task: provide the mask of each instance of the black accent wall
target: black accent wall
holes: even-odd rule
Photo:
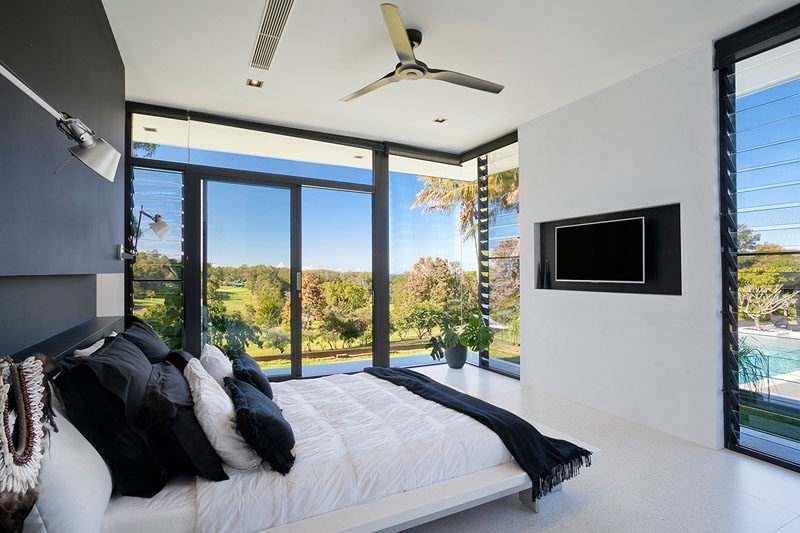
[[[540,257],[548,261],[549,275],[537,288],[545,287],[552,289],[598,292],[611,292],[672,295],[680,295],[682,291],[680,222],[680,204],[668,205],[602,214],[541,223],[539,227],[540,231]],[[606,221],[644,216],[645,224],[645,283],[596,283],[555,281],[555,228],[559,226]],[[602,261],[604,258],[586,257],[586,261]]]
[[[0,80],[0,228],[0,356],[21,348],[95,316],[96,286],[94,274],[122,272],[123,264],[115,259],[116,244],[123,242],[124,175],[122,163],[112,184],[73,159],[57,176],[52,172],[67,156],[71,141],[56,129],[54,119],[4,78]],[[125,112],[124,67],[101,0],[45,0],[29,2],[0,2],[0,59],[52,106],[82,119],[93,130],[123,153]]]

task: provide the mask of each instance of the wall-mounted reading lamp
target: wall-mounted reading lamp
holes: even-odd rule
[[[170,232],[170,228],[163,219],[160,214],[151,215],[143,210],[143,205],[140,209],[136,229],[137,231],[132,252],[126,252],[122,244],[118,244],[118,260],[135,260],[138,252],[138,243],[139,237],[142,233],[141,228],[142,215],[148,217],[153,221],[148,225],[161,241],[165,241]]]
[[[113,182],[121,155],[117,150],[103,139],[95,136],[94,132],[79,119],[57,111],[40,97],[23,81],[18,77],[0,61],[0,73],[19,89],[56,119],[56,124],[59,130],[78,144],[69,148],[70,155],[53,173],[57,173],[74,157],[78,159],[89,168],[106,179]]]

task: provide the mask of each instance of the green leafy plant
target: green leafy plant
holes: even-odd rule
[[[738,369],[740,382],[747,385],[751,392],[758,394],[764,394],[766,384],[766,392],[769,396],[769,380],[768,357],[759,349],[747,344],[743,338],[740,338],[738,345]]]
[[[445,351],[459,345],[459,343],[476,352],[481,352],[488,349],[493,340],[494,335],[491,329],[483,323],[477,315],[473,315],[469,319],[467,323],[459,332],[449,320],[442,323],[440,335],[431,337],[430,341],[426,344],[426,348],[431,349],[431,357],[434,359],[442,359],[445,355]]]
[[[462,344],[474,351],[479,353],[488,349],[492,342],[494,337],[492,330],[482,322],[477,315],[471,315],[460,337]]]

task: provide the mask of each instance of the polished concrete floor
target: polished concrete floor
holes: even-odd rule
[[[469,366],[458,371],[440,365],[416,369],[440,381],[517,413],[546,434],[555,429],[603,450],[593,465],[565,484],[562,490],[543,499],[539,514],[532,513],[520,504],[516,496],[509,496],[415,528],[413,532],[515,532],[519,531],[612,532],[688,531],[695,532],[800,532],[800,475],[734,452],[712,450],[547,393],[520,386],[518,381]]]

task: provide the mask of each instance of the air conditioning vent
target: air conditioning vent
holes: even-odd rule
[[[267,0],[267,2],[252,57],[251,67],[265,70],[269,70],[290,13],[293,6],[293,0]]]

